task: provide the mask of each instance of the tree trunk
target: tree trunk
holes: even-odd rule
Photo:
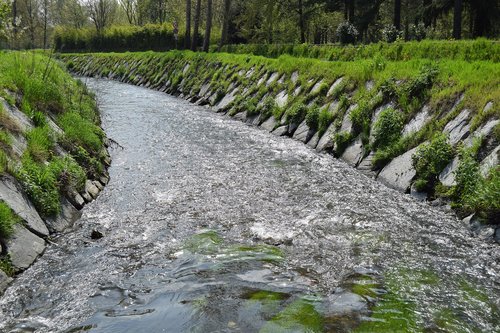
[[[44,5],[43,11],[44,19],[43,23],[44,27],[43,34],[43,48],[44,50],[47,49],[47,36],[48,18],[48,0],[44,0],[44,2],[43,7]]]
[[[212,23],[212,0],[208,0],[207,3],[207,13],[206,26],[204,40],[203,46],[203,50],[204,52],[208,52],[209,50],[211,33]]]
[[[185,40],[184,47],[185,49],[189,49],[191,41],[191,0],[186,0],[186,21]]]
[[[299,18],[300,36],[301,42],[303,45],[306,41],[305,32],[305,22],[303,8],[303,2],[304,1],[300,0],[298,2],[299,9],[298,7],[299,14]]]
[[[201,0],[197,0],[196,8],[195,10],[194,25],[193,38],[191,46],[191,50],[196,51],[199,37],[199,28],[201,13]]]
[[[12,43],[16,43],[15,44],[13,48],[16,49],[17,49],[17,40],[18,28],[17,23],[18,25],[17,19],[18,21],[17,10],[17,0],[13,0],[12,5],[12,19],[13,35],[13,39]]]
[[[354,22],[355,10],[355,0],[350,0],[349,3],[349,20],[352,24]]]
[[[344,0],[344,20],[347,21],[349,20],[349,10],[348,12],[349,4],[349,0]]]
[[[422,16],[424,24],[426,28],[430,27],[432,23],[432,0],[423,0],[423,9]]]
[[[399,31],[401,30],[401,0],[395,0],[394,5],[394,24],[395,28]]]
[[[461,39],[462,21],[462,0],[455,0],[454,9],[453,30],[453,38],[457,40]]]
[[[231,0],[224,0],[224,14],[222,31],[221,38],[219,45],[219,51],[221,50],[222,46],[226,44],[228,39],[228,34],[231,15]]]

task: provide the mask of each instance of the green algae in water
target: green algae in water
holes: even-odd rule
[[[229,259],[241,261],[242,260],[257,260],[272,263],[276,263],[282,261],[284,257],[282,250],[277,247],[268,245],[259,244],[257,245],[233,245],[221,250],[223,258],[225,256]]]
[[[206,254],[213,254],[219,251],[220,246],[223,242],[222,238],[217,232],[213,231],[207,231],[192,236],[192,237],[185,242],[184,249],[185,249],[193,253]]]
[[[323,318],[317,310],[315,305],[318,301],[314,299],[303,297],[293,302],[263,326],[259,333],[278,333],[293,332],[316,333],[323,332],[324,328],[324,323]]]

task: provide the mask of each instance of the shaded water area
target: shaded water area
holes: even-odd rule
[[[56,237],[41,258],[15,281],[0,301],[0,332],[9,332],[393,332],[500,332],[500,248],[473,236],[452,213],[417,202],[366,177],[331,156],[318,154],[301,143],[274,135],[158,92],[110,81],[84,79],[97,94],[107,135],[122,146],[112,148],[111,181],[97,201],[85,208],[83,217],[69,233]],[[94,228],[104,233],[103,239],[93,240],[89,237]]]

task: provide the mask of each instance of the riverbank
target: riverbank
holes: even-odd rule
[[[105,134],[100,128],[100,119],[95,100],[83,84],[73,78],[54,60],[49,56],[31,52],[1,52],[0,57],[0,242],[1,246],[0,269],[0,293],[2,293],[15,275],[28,268],[44,251],[52,236],[69,228],[79,219],[82,207],[95,199],[108,181],[107,168],[111,162],[105,146]]]
[[[499,195],[500,173],[498,158],[500,147],[500,66],[493,61],[441,60],[435,63],[425,59],[413,59],[406,61],[390,61],[380,57],[349,62],[330,62],[286,56],[275,59],[254,56],[218,53],[206,54],[176,51],[167,53],[86,54],[68,54],[60,56],[70,70],[82,75],[104,77],[154,89],[181,97],[200,105],[209,105],[215,111],[263,128],[279,136],[290,136],[321,152],[332,153],[367,175],[375,178],[390,187],[434,204],[451,203],[461,217],[470,216],[469,220],[477,224],[476,217],[492,222],[499,222]],[[488,237],[494,237],[495,228],[488,227]]]

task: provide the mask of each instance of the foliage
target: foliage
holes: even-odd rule
[[[430,143],[424,144],[420,146],[412,157],[412,164],[416,171],[416,175],[417,179],[416,184],[419,191],[429,190],[432,189],[438,180],[438,176],[453,158],[453,147],[449,144],[447,136],[443,134],[438,134],[432,139]]]
[[[338,26],[336,33],[339,41],[342,45],[353,44],[357,41],[356,40],[359,35],[358,31],[354,25],[347,21],[342,23]]]
[[[37,127],[32,130],[26,134],[27,139],[28,143],[28,147],[27,151],[33,159],[39,162],[45,162],[50,158],[51,152],[55,144],[54,136],[52,132],[48,126],[44,126],[42,127]]]
[[[307,114],[308,110],[307,106],[301,101],[296,101],[285,113],[285,119],[288,124],[294,124],[298,125],[299,124],[303,121]]]
[[[0,201],[0,238],[7,239],[12,234],[14,230],[13,228],[16,223],[20,222],[19,218],[10,208],[4,201]]]
[[[399,140],[401,136],[401,132],[404,126],[403,115],[398,111],[393,108],[387,108],[381,112],[377,120],[374,125],[373,130],[373,135],[374,139],[372,145],[372,149],[377,150],[375,149],[383,148],[387,147],[393,144]]]
[[[426,37],[427,33],[425,25],[423,23],[419,23],[417,24],[410,24],[409,29],[409,34],[407,39],[410,40],[423,41]]]
[[[76,145],[85,148],[88,152],[96,154],[101,149],[104,136],[102,130],[91,121],[82,117],[81,113],[73,112],[67,112],[57,119],[64,132],[64,140],[71,142]]]
[[[335,151],[338,156],[342,155],[343,153],[349,145],[353,140],[353,137],[351,133],[347,132],[338,132],[340,133],[336,133],[333,139],[335,143]]]
[[[320,108],[316,105],[312,106],[307,113],[306,118],[306,123],[309,128],[313,130],[317,130],[319,126]]]
[[[394,25],[386,25],[382,31],[383,40],[388,43],[392,43],[399,39],[401,37],[401,33],[399,30],[398,31]]]

